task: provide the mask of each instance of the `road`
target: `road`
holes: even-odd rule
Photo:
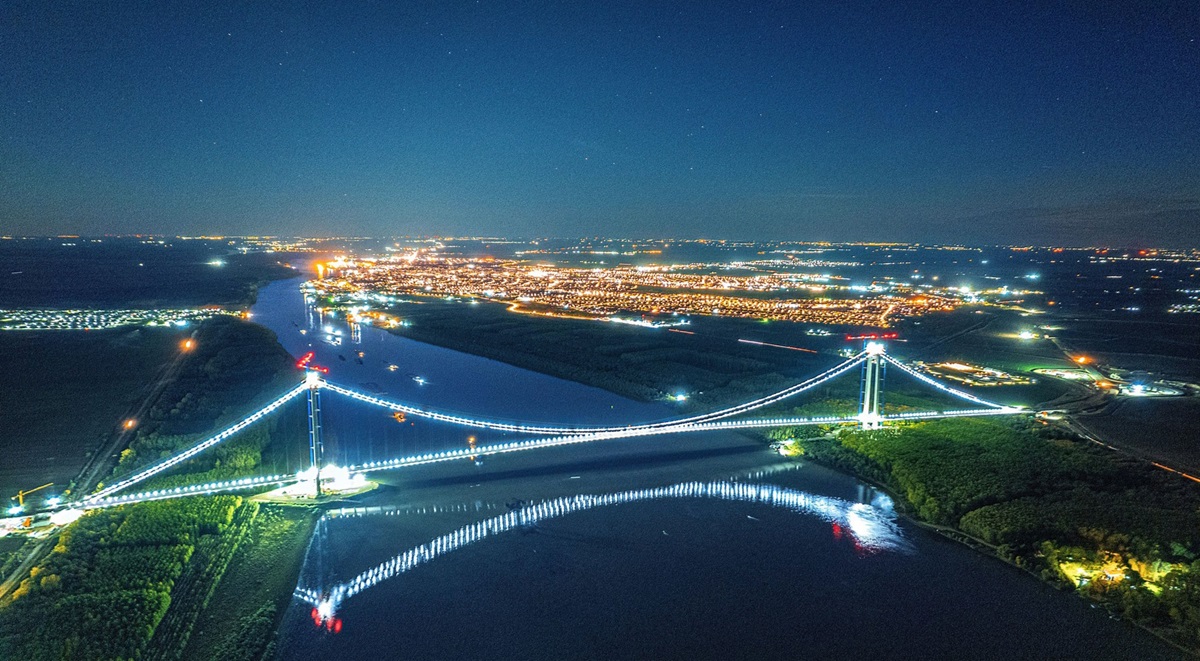
[[[91,492],[95,487],[111,470],[116,456],[127,447],[136,429],[126,429],[122,426],[118,431],[114,432],[91,456],[74,481],[74,490],[76,494],[86,494]],[[188,353],[181,350],[173,359],[162,368],[159,375],[137,407],[130,410],[123,419],[141,420],[165,389],[176,377]],[[195,341],[194,331],[190,340]]]
[[[1200,477],[1174,467],[1164,464],[1149,457],[1140,452],[1121,445],[1115,445],[1106,438],[1086,426],[1078,420],[1071,416],[1065,416],[1061,421],[1068,430],[1087,441],[1100,445],[1110,450],[1124,454],[1149,463],[1158,468],[1178,475],[1193,482],[1200,483]]]
[[[15,589],[32,568],[53,545],[54,540],[58,538],[56,533],[45,539],[38,541],[22,561],[0,584],[0,599],[8,595],[11,590]]]

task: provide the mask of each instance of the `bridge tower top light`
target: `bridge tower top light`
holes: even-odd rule
[[[885,352],[885,345],[881,342],[871,341],[866,343],[864,350],[868,356],[874,356],[883,355]]]
[[[315,369],[307,369],[305,375],[305,382],[308,387],[313,389],[321,387],[324,383],[320,372]]]

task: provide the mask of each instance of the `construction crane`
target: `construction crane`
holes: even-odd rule
[[[46,488],[53,486],[54,483],[48,483],[29,490],[19,491],[15,498],[18,502],[18,505],[23,508],[24,506],[24,497],[28,495]]]

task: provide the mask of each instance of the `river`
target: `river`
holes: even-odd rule
[[[738,433],[713,433],[610,441],[417,468],[379,476],[382,487],[356,500],[357,508],[329,514],[317,525],[298,587],[324,597],[340,594],[331,617],[315,621],[313,605],[297,598],[283,619],[279,656],[283,659],[383,658],[818,658],[863,656],[878,658],[1176,658],[1180,655],[1157,639],[1029,576],[898,518],[887,495],[849,477],[812,464],[783,460]],[[330,367],[330,381],[378,391],[410,403],[491,418],[568,424],[641,422],[673,416],[670,406],[634,402],[594,388],[413,341],[370,327],[352,329],[337,319],[310,317],[297,280],[274,282],[261,290],[252,318],[276,332],[283,346],[296,355],[314,350],[316,363]],[[473,432],[430,423],[397,424],[383,412],[327,394],[323,401],[333,457],[346,462],[432,448],[460,446]]]

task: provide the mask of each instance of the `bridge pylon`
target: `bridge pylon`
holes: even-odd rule
[[[884,344],[876,342],[870,342],[865,346],[866,357],[863,363],[861,387],[861,407],[858,417],[862,429],[877,429],[881,427],[883,416],[883,380],[886,363]]]
[[[320,467],[323,460],[323,448],[321,423],[320,390],[323,384],[319,372],[310,368],[306,373],[306,382],[308,386],[307,400],[308,404],[308,426],[310,446],[310,456],[311,466],[315,473],[315,496],[319,498],[321,494]]]

